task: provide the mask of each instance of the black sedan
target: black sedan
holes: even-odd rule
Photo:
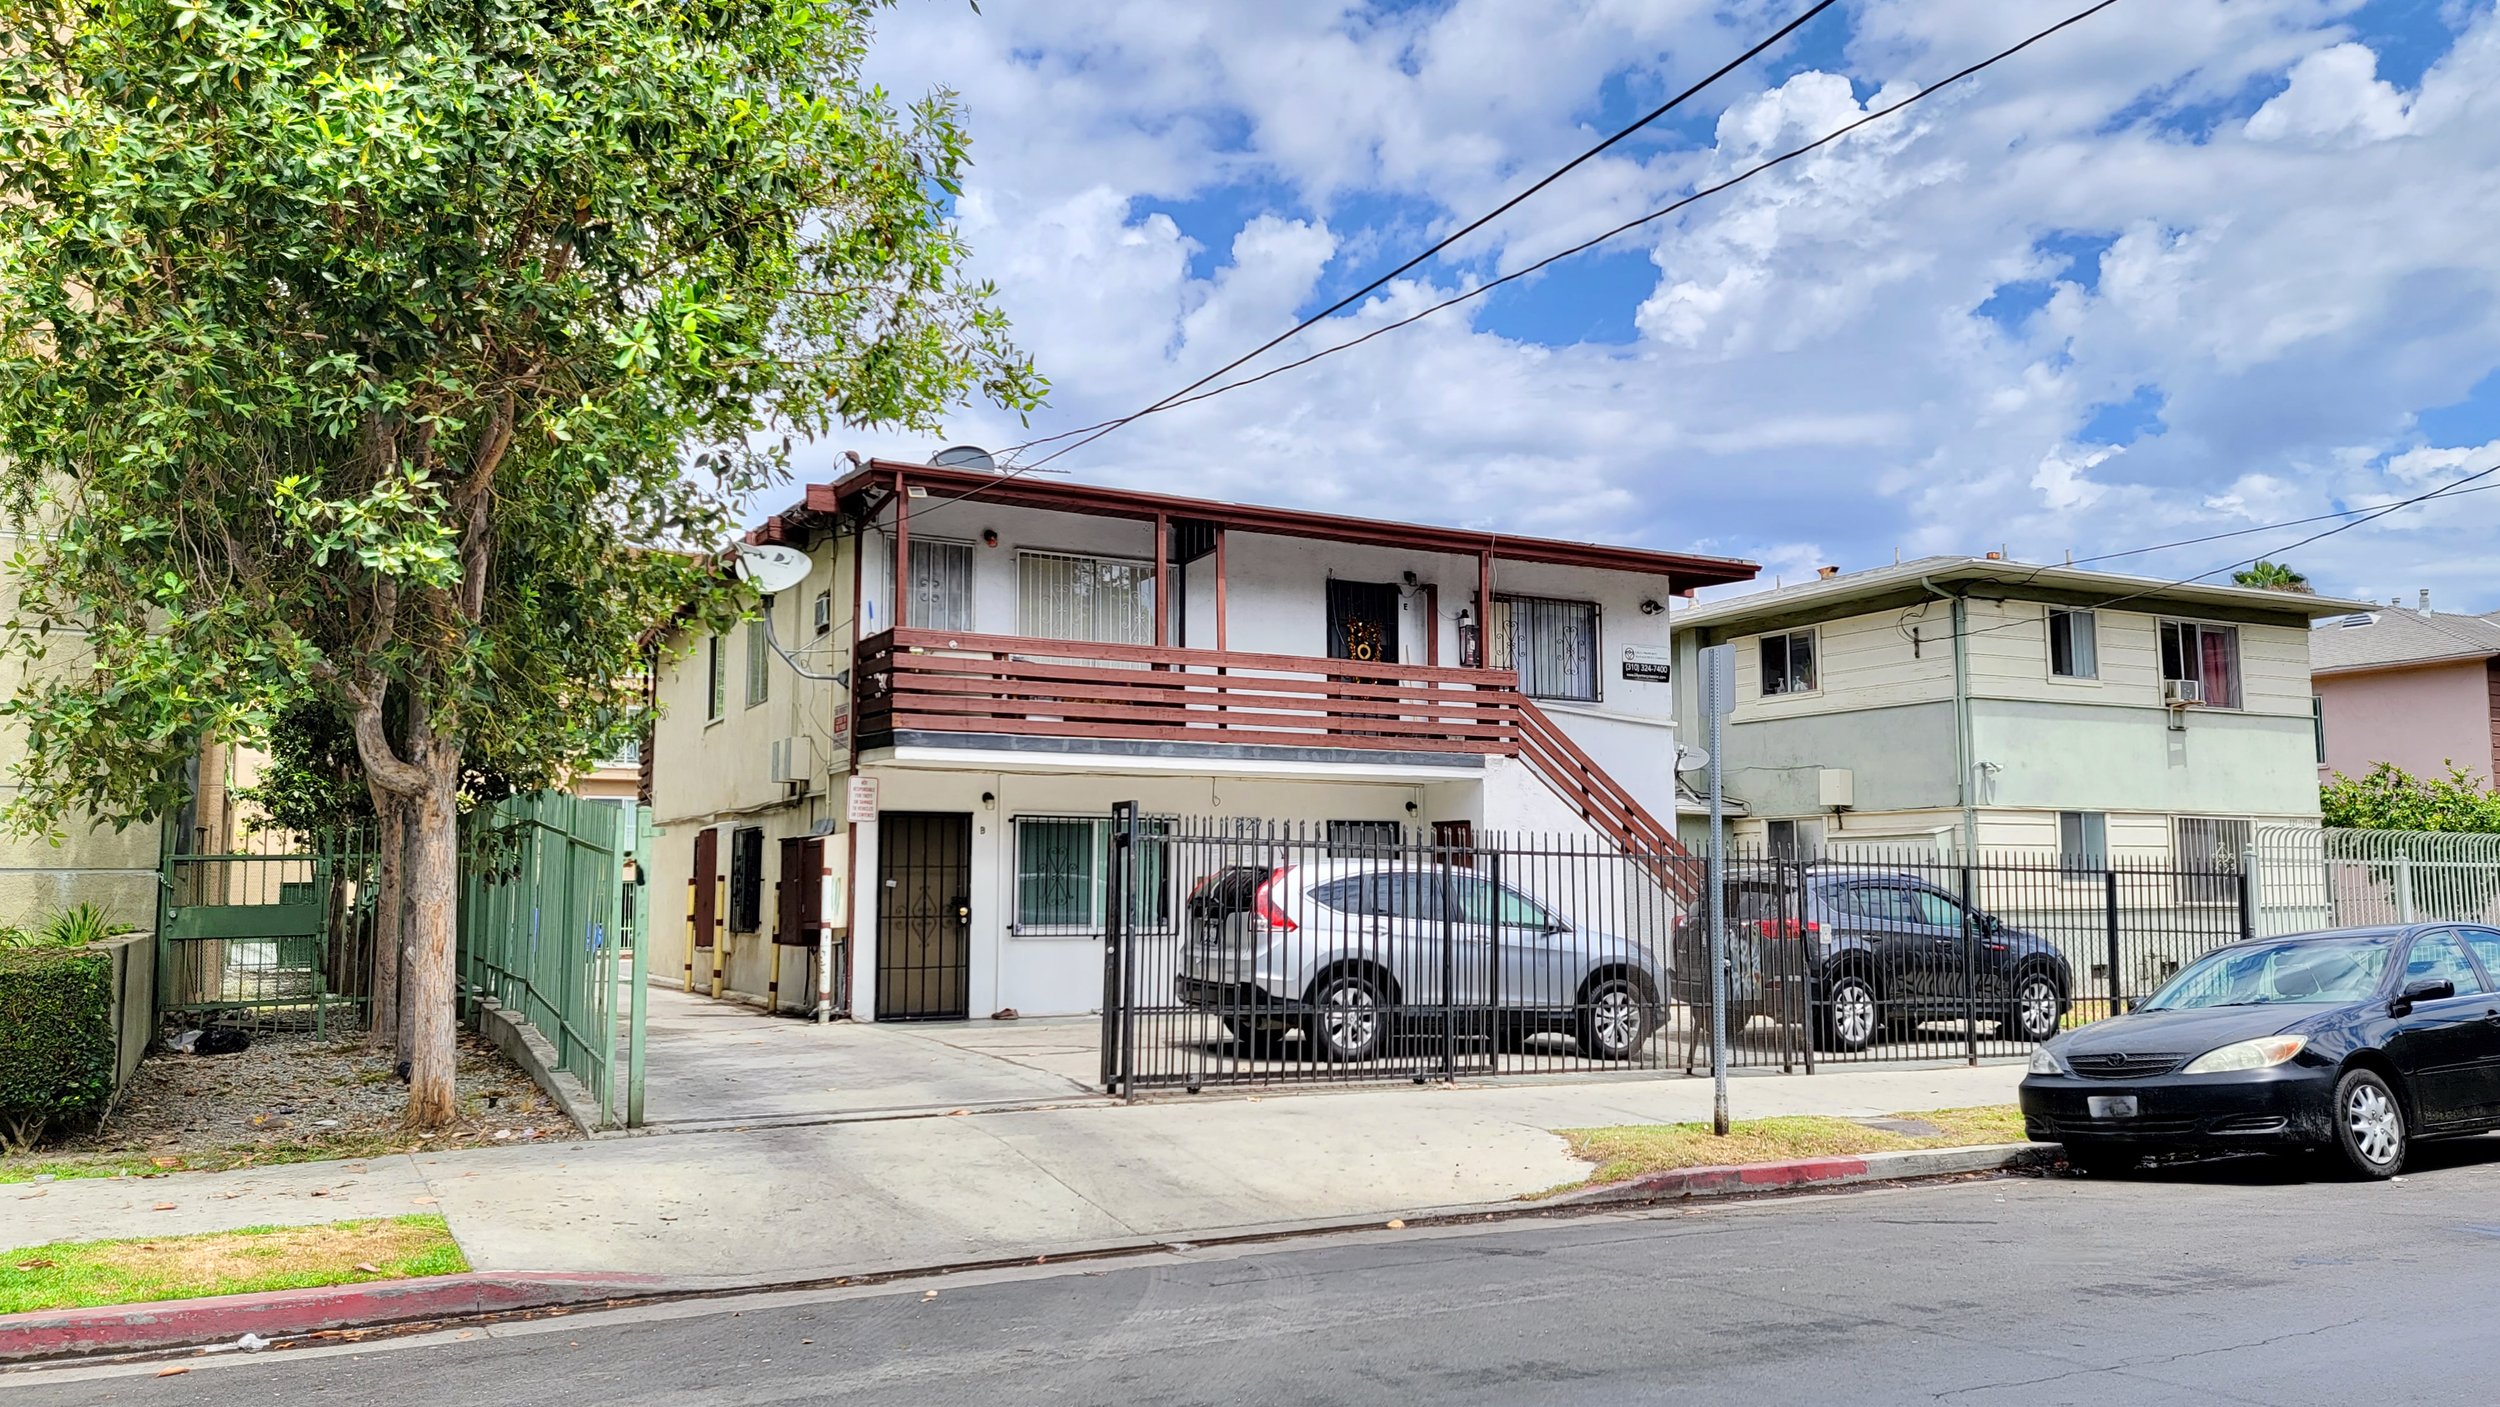
[[[2185,968],[2135,1011],[2063,1034],[2036,1049],[2019,1097],[2030,1137],[2064,1144],[2069,1162],[2088,1171],[2122,1169],[2148,1154],[2190,1150],[2331,1149],[2359,1176],[2382,1179],[2399,1171],[2412,1139],[2477,1133],[2500,1127],[2500,931],[2484,926],[2444,923],[2320,932],[2246,942],[2208,954]]]

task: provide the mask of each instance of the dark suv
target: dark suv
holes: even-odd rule
[[[1962,1018],[1974,1000],[1981,1020],[1997,1022],[2000,1035],[2038,1043],[2056,1034],[2070,1003],[2070,968],[2053,944],[1982,911],[1967,912],[1956,897],[1914,875],[1839,863],[1823,862],[1778,868],[1734,866],[1726,882],[1729,929],[1729,1029],[1733,1033],[1760,1013],[1809,1011],[1815,1039],[1823,1050],[1862,1051],[1885,1031],[1907,1031],[1923,1021]],[[1677,927],[1672,973],[1677,1000],[1703,1007],[1709,1002],[1708,914],[1698,910]]]

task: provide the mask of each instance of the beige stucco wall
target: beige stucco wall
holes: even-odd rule
[[[155,923],[159,832],[155,825],[135,825],[122,830],[71,817],[59,842],[0,836],[0,925],[23,926],[80,903],[101,904],[124,922],[152,929]],[[26,746],[22,727],[0,723],[0,805],[13,800],[20,790],[15,777]],[[85,655],[79,636],[55,631],[50,656],[35,668],[53,671],[76,668]],[[0,692],[13,697],[29,677],[25,666],[12,657],[0,659]],[[19,549],[19,536],[14,530],[0,529],[0,566]]]
[[[2473,660],[2407,668],[2317,677],[2312,685],[2323,706],[2326,753],[2321,775],[2339,772],[2358,778],[2383,761],[2422,777],[2444,776],[2453,763],[2489,780],[2494,774],[2494,726],[2487,661]]]
[[[2239,623],[2242,706],[2200,706],[2177,713],[2163,707],[2158,636],[2162,620],[2200,620],[2193,612],[2097,612],[2098,677],[2075,681],[2050,674],[2045,603],[1970,601],[1967,616],[1972,803],[1984,811],[2006,809],[2052,815],[2059,810],[2313,820],[2317,813],[2309,693],[2309,631],[2305,626]],[[1827,768],[1853,772],[1858,806],[1865,812],[1922,812],[1959,804],[1951,615],[1945,602],[1836,619],[1818,625],[1818,688],[1806,693],[1764,696],[1760,689],[1760,635],[1735,640],[1735,704],[1723,740],[1730,789],[1759,819],[1819,815],[1818,773]]]
[[[1803,694],[1762,695],[1759,634],[1736,638],[1735,707],[1730,717],[1737,722],[1881,708],[1953,698],[1952,625],[1948,603],[1937,601],[1919,607],[1842,618],[1818,624],[1818,689]],[[2102,609],[2097,614],[2098,678],[2064,679],[2049,672],[2047,605],[2037,602],[1972,600],[1967,607],[1967,649],[1970,697],[2160,708],[2159,624],[2165,620],[2200,621],[2193,611],[2152,613]],[[2307,718],[2309,711],[2308,629],[2304,626],[2239,624],[2243,704],[2234,713]]]

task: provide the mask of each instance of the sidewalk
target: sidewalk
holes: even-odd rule
[[[1708,1119],[1712,1094],[1708,1080],[1662,1077],[1422,1089],[1406,1086],[1272,1097],[1208,1097],[646,1136],[145,1179],[87,1179],[0,1187],[7,1244],[218,1230],[430,1211],[444,1215],[477,1271],[638,1272],[693,1287],[876,1272],[1413,1214],[1510,1200],[1582,1179],[1587,1167],[1567,1156],[1554,1128]],[[1730,1100],[1737,1118],[1807,1113],[1857,1116],[2011,1101],[2024,1067],[2000,1065],[1734,1078]]]

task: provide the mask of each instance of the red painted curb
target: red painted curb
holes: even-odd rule
[[[668,1283],[658,1277],[633,1275],[470,1273],[444,1276],[104,1307],[30,1312],[0,1316],[0,1363],[232,1342],[248,1332],[271,1340],[326,1330],[415,1321],[479,1313],[583,1304],[648,1293]]]
[[[1859,1156],[1835,1156],[1776,1163],[1698,1167],[1665,1171],[1572,1191],[1550,1199],[1559,1204],[1645,1201],[1844,1184],[1853,1182],[1937,1176],[2032,1165],[2053,1157],[2055,1152],[2036,1145],[2018,1144],[1935,1150],[1914,1150]]]

